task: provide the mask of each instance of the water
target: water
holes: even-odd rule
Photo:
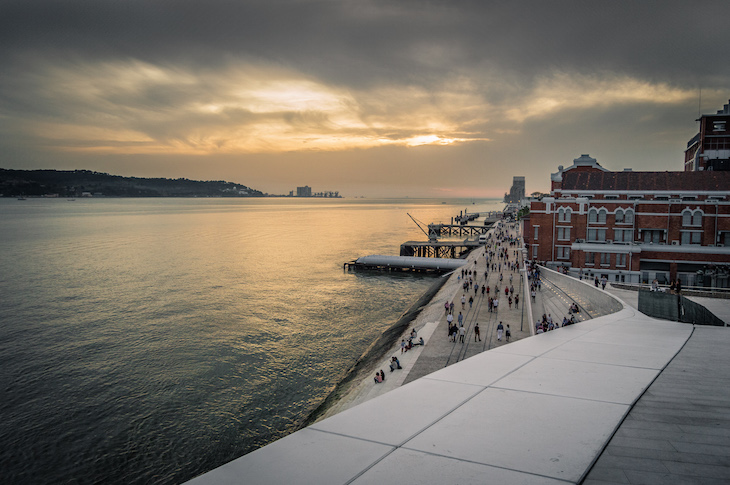
[[[0,469],[4,483],[180,483],[292,432],[326,396],[370,343],[434,282],[431,276],[344,273],[342,263],[366,254],[398,254],[401,242],[426,239],[405,212],[425,222],[447,221],[461,210],[498,210],[503,205],[494,200],[471,201],[334,199],[31,199],[24,201],[0,199]]]

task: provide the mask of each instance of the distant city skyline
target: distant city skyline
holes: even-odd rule
[[[35,2],[8,1],[0,5],[0,63],[0,167],[12,169],[87,169],[126,176],[235,181],[271,194],[287,194],[304,179],[319,187],[336,187],[344,197],[503,197],[515,175],[525,175],[525,192],[549,191],[546,181],[556,165],[567,165],[582,153],[589,153],[609,170],[682,170],[686,145],[697,131],[697,115],[716,112],[730,97],[730,73],[723,36],[730,13],[730,3],[718,0],[647,2],[526,2],[306,1],[192,1],[100,2],[39,0]]]

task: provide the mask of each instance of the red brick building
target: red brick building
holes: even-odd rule
[[[558,167],[558,172],[551,175],[551,196],[531,201],[530,214],[523,228],[530,258],[547,262],[548,267],[562,267],[575,276],[583,275],[590,278],[606,276],[612,282],[650,282],[656,277],[662,284],[679,277],[685,286],[730,287],[730,171],[654,172],[608,171],[587,155],[581,155],[569,168]]]
[[[688,143],[685,153],[684,171],[730,170],[730,104],[725,104],[722,110],[718,110],[716,114],[710,115],[703,115],[697,120],[700,124],[699,131]]]

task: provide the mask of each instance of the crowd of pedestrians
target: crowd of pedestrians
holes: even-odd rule
[[[447,333],[450,341],[465,343],[467,332],[465,318],[474,308],[475,303],[486,304],[488,313],[499,313],[501,302],[503,311],[506,304],[506,310],[519,309],[520,295],[519,259],[521,240],[512,230],[514,226],[510,224],[498,223],[488,236],[483,250],[472,268],[462,268],[456,278],[461,282],[462,295],[460,297],[462,311],[455,315],[453,301],[445,301],[444,306],[447,323]],[[498,340],[509,341],[511,330],[500,322],[501,329],[497,328]],[[474,328],[474,341],[481,341],[481,329],[476,322]],[[484,261],[485,270],[482,274],[477,271],[477,263]],[[497,283],[492,287],[489,281],[490,273],[496,275]]]

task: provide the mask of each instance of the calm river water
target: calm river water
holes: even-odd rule
[[[288,199],[60,199],[0,200],[0,469],[5,483],[180,483],[287,434],[317,406],[371,342],[432,284],[432,277],[343,272],[343,263],[367,254],[398,254],[401,242],[426,239],[406,213],[426,223],[450,220],[462,210],[499,210],[504,206],[497,200],[444,200]]]

